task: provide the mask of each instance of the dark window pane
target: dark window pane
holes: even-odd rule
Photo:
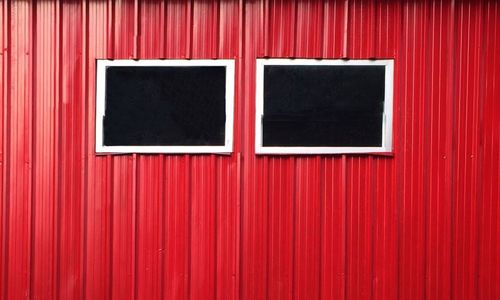
[[[129,145],[169,145],[173,146],[200,145],[224,145],[225,137],[225,94],[226,72],[225,67],[221,66],[208,67],[106,67],[106,83],[104,129],[104,145],[108,146]]]
[[[263,130],[263,146],[318,146],[373,147],[382,145],[382,125],[384,105],[385,75],[385,66],[313,66],[265,65],[264,70],[264,103]]]

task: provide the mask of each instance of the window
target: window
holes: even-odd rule
[[[257,63],[256,102],[256,153],[265,154],[321,154],[344,153],[379,153],[392,151],[392,110],[393,60],[325,60],[303,59],[259,59]]]
[[[234,76],[234,61],[229,60],[97,60],[96,112],[96,153],[228,153],[232,150]]]

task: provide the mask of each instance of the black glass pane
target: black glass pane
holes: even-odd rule
[[[224,66],[209,67],[106,67],[106,81],[104,129],[103,136],[105,146],[125,145],[224,145],[225,136],[225,95],[226,71]]]
[[[264,103],[263,130],[263,146],[352,146],[382,146],[382,125],[384,105],[385,75],[385,66],[306,66],[266,65],[264,69]]]

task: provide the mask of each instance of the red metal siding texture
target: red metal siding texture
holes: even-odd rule
[[[0,1],[0,195],[0,299],[293,299],[500,299],[500,3],[496,1],[285,1],[226,1],[222,0],[160,1],[24,1]],[[394,156],[341,155],[325,156],[254,156],[255,59],[259,57],[350,58],[395,58]],[[116,155],[98,156],[94,155],[95,58],[236,58],[235,151],[231,156],[207,155]]]

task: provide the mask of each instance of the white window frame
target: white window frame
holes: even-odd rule
[[[255,148],[256,154],[337,154],[360,153],[392,153],[392,148],[393,107],[393,94],[394,62],[392,59],[372,60],[352,60],[330,59],[257,59],[256,66],[256,94],[255,137]],[[385,92],[382,137],[382,146],[378,147],[317,147],[295,146],[263,146],[263,131],[262,120],[264,113],[264,67],[267,65],[283,65],[306,66],[385,66]]]
[[[213,153],[228,154],[232,152],[233,148],[234,99],[235,64],[233,59],[207,60],[113,60],[97,59],[96,86],[96,117],[95,130],[96,154],[124,153]],[[155,146],[136,145],[118,146],[106,146],[103,142],[103,121],[105,113],[106,73],[106,68],[114,66],[139,67],[168,67],[211,66],[222,66],[226,67],[226,92],[225,97],[226,101],[225,106],[226,115],[225,130],[225,144],[218,146],[202,146],[198,145],[188,146],[169,145]]]

